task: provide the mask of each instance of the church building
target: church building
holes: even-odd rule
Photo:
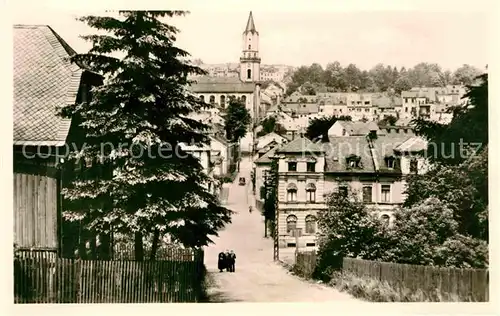
[[[260,94],[260,68],[261,60],[259,56],[259,34],[256,29],[252,13],[250,12],[245,30],[242,35],[242,54],[240,58],[240,62],[239,77],[209,77],[207,76],[196,78],[196,83],[191,85],[191,90],[205,102],[216,105],[218,111],[223,111],[228,106],[230,98],[235,98],[244,102],[252,118],[252,124],[249,126],[247,135],[240,140],[242,152],[252,153],[254,139],[252,127],[264,113],[261,109]]]

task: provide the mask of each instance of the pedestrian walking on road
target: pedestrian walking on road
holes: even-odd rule
[[[218,256],[218,270],[219,268],[220,272],[224,272],[222,271],[227,268],[227,261],[226,254],[224,252],[220,252]]]
[[[227,272],[231,272],[231,261],[230,257],[231,255],[229,251],[230,250],[226,250],[225,255],[225,267]]]
[[[229,255],[229,260],[230,272],[235,272],[235,262],[236,256],[233,250],[232,249]]]
[[[252,206],[249,206],[249,212],[251,215],[252,211]]]

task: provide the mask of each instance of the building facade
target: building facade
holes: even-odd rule
[[[423,155],[427,147],[427,142],[411,133],[396,132],[390,129],[388,133],[385,129],[373,128],[370,123],[354,122],[368,126],[356,128],[348,135],[341,132],[345,127],[331,134],[327,143],[313,143],[304,138],[297,139],[276,150],[274,158],[279,160],[279,186],[278,223],[280,248],[297,247],[296,239],[291,232],[296,228],[302,228],[302,236],[298,238],[299,248],[308,247],[316,247],[316,230],[315,221],[317,213],[327,208],[326,197],[333,192],[341,192],[363,202],[370,209],[378,214],[382,220],[390,224],[394,209],[402,205],[405,199],[406,177],[410,174],[425,173],[428,167]]]

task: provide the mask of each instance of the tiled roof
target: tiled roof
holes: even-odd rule
[[[400,145],[407,140],[412,138],[412,135],[404,134],[385,134],[387,135],[380,136],[376,139],[371,141],[374,147],[373,155],[377,165],[376,168],[378,171],[387,172],[392,172],[399,173],[399,170],[394,170],[388,169],[385,161],[385,157],[392,156],[394,155],[394,150]]]
[[[344,136],[342,137],[329,137],[329,142],[322,144],[323,147],[326,152],[325,157],[326,155],[325,163],[326,161],[325,172],[346,172],[361,173],[374,172],[375,170],[368,142],[365,136]],[[361,168],[348,168],[346,158],[352,155],[360,156]]]
[[[342,125],[351,136],[365,136],[372,130],[379,130],[378,126],[375,122],[369,121],[370,122],[354,121],[356,122],[348,121],[336,121],[338,122]]]
[[[83,70],[75,64],[71,63],[66,59],[75,53],[48,25],[14,25],[14,107],[13,112],[14,124],[13,139],[14,145],[32,145],[61,146],[65,143],[72,120],[61,118],[58,114],[58,107],[75,103]]]
[[[426,140],[421,137],[415,136],[414,136],[401,143],[400,145],[395,147],[395,150],[399,152],[418,152],[426,150],[428,144]]]
[[[312,142],[312,141],[305,137],[300,137],[296,139],[287,144],[280,148],[278,152],[281,153],[319,153],[324,151],[320,146]]]
[[[373,148],[371,148],[366,136],[355,136],[329,137],[329,143],[322,144],[326,152],[326,163],[325,172],[369,173],[378,171],[387,172],[393,171],[387,168],[385,162],[385,157],[394,155],[394,150],[404,142],[412,138],[412,135],[397,134],[395,135],[380,135],[377,139],[372,140]],[[348,168],[346,158],[352,155],[360,157],[361,164],[361,168]],[[394,173],[399,173],[399,170],[393,170]]]
[[[293,112],[299,114],[307,114],[318,113],[319,111],[319,106],[318,104],[308,103],[289,103],[283,105],[283,111],[286,112]]]
[[[253,83],[242,82],[239,78],[231,77],[213,77],[203,76],[195,79],[196,83],[191,84],[190,88],[192,92],[197,93],[253,93],[255,89],[255,84]]]
[[[274,147],[266,152],[263,156],[254,161],[255,164],[269,164],[272,162],[271,157],[273,157],[275,154],[278,148],[279,147]]]

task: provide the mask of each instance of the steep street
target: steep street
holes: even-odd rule
[[[239,186],[237,180],[230,186],[227,207],[237,213],[233,215],[231,224],[227,226],[225,230],[220,232],[220,236],[214,239],[215,244],[208,246],[205,251],[205,263],[212,278],[215,282],[209,292],[212,301],[217,302],[297,302],[351,300],[350,296],[329,287],[302,280],[288,273],[285,268],[273,262],[273,244],[272,239],[263,237],[264,233],[263,217],[256,210],[249,215],[248,206],[252,202],[250,173],[252,164],[250,159],[246,158],[240,164],[240,175],[247,179],[247,186]],[[220,273],[217,267],[217,256],[220,251],[233,250],[237,255],[235,273],[224,272]]]

